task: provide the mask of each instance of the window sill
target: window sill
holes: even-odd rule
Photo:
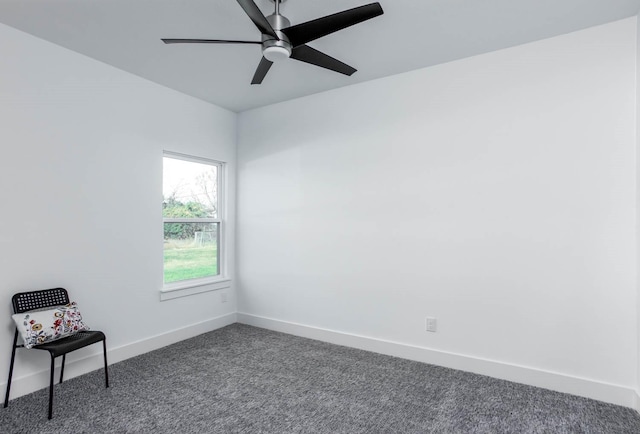
[[[232,279],[224,277],[219,277],[212,279],[196,279],[187,281],[183,281],[165,285],[160,292],[160,300],[163,301],[197,294],[212,291],[230,288]]]

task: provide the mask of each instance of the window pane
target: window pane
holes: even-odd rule
[[[164,282],[169,283],[183,280],[215,276],[219,274],[219,248],[219,223],[164,223]]]
[[[218,218],[218,184],[217,186],[218,165],[194,162],[168,157],[163,157],[163,216],[180,218]]]

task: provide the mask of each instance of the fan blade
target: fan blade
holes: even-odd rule
[[[274,39],[278,40],[279,38],[270,24],[262,12],[252,0],[237,0],[237,1],[262,34],[265,34],[273,37]]]
[[[358,70],[346,64],[307,45],[302,45],[293,49],[290,57],[297,60],[324,68],[350,76]]]
[[[293,47],[297,47],[324,36],[383,14],[380,4],[376,2],[327,16],[283,29],[281,30],[289,39]]]
[[[165,44],[188,43],[213,44],[221,43],[242,44],[263,44],[259,41],[251,41],[229,40],[224,40],[202,39],[161,39]]]
[[[264,57],[263,56],[257,68],[252,80],[251,84],[261,84],[266,75],[273,63]]]

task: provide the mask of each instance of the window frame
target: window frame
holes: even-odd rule
[[[216,209],[217,213],[215,218],[176,218],[164,217],[161,212],[162,224],[162,237],[164,241],[164,224],[169,223],[217,223],[217,268],[218,274],[214,276],[182,280],[169,283],[164,283],[164,247],[162,251],[162,278],[161,301],[230,287],[230,279],[227,272],[226,223],[226,162],[217,160],[164,150],[162,154],[163,162],[165,157],[196,163],[217,166],[216,180],[217,184],[217,200]],[[164,179],[164,166],[163,168],[162,179]]]

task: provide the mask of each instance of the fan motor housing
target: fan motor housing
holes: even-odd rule
[[[266,17],[266,18],[280,39],[276,40],[268,35],[262,34],[262,45],[264,57],[273,62],[290,57],[292,48],[288,38],[281,30],[290,26],[290,21],[282,15],[278,14],[273,14]]]

